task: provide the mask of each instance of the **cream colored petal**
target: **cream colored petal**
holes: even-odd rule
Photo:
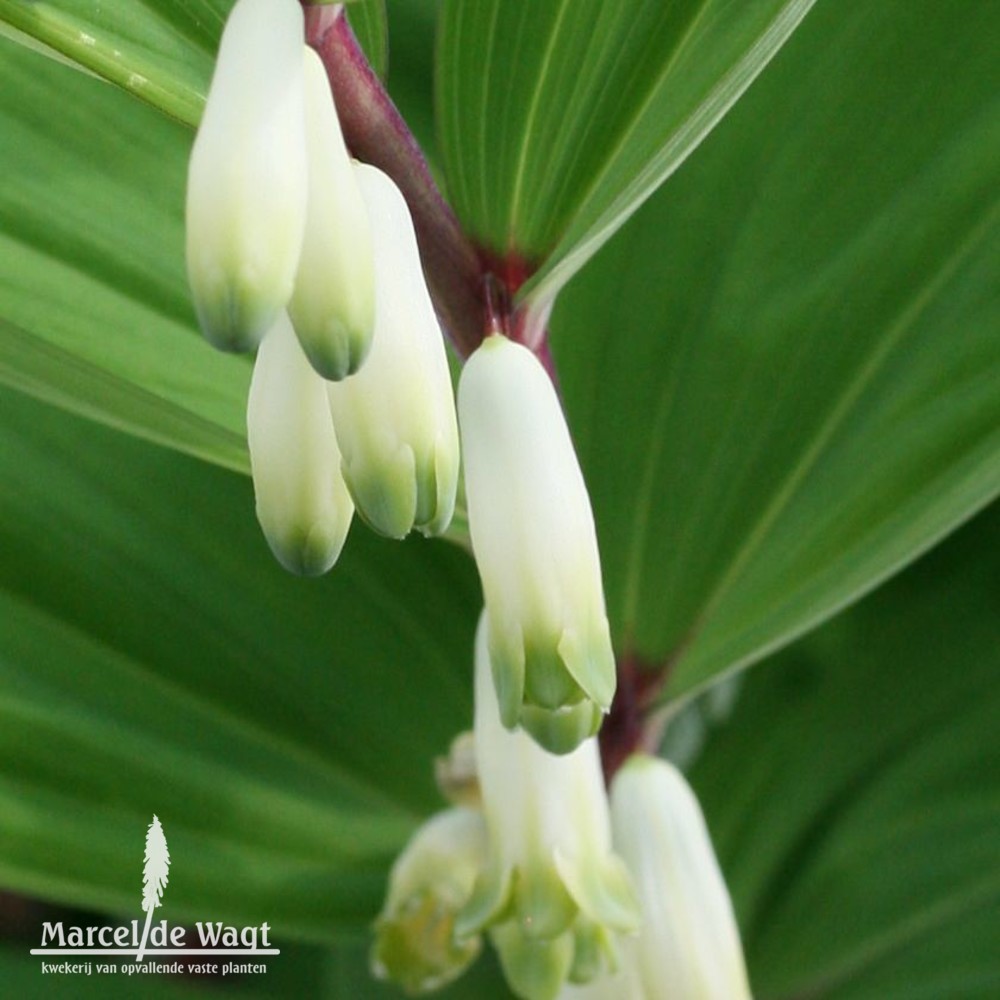
[[[367,212],[343,138],[326,71],[318,55],[310,48],[304,50],[306,141],[309,163],[307,216],[301,255],[293,293],[288,310],[303,349],[316,371],[326,379],[339,380],[358,370],[369,352],[374,328],[375,292],[372,240]]]
[[[668,762],[637,754],[620,769],[612,785],[612,819],[615,848],[631,871],[639,897],[643,921],[638,940],[638,962],[647,1000],[744,1000],[751,996],[739,934],[730,898],[697,800],[680,772]]]
[[[202,121],[196,137],[189,164],[186,217],[187,270],[194,303],[203,332],[212,343],[223,350],[252,350],[275,322],[291,296],[304,233],[307,183],[302,57],[304,41],[303,13],[297,0],[238,0],[226,23]]]
[[[491,336],[468,359],[460,379],[458,399],[470,532],[490,622],[490,652],[503,721],[509,728],[519,722],[553,752],[565,752],[596,731],[601,713],[609,708],[615,689],[615,666],[604,602],[599,554],[589,498],[557,396],[546,373],[531,351],[500,336]]]
[[[360,372],[329,386],[329,399],[343,455],[344,474],[360,515],[377,531],[391,537],[402,537],[415,527],[426,534],[440,534],[448,527],[454,508],[459,466],[458,428],[444,342],[423,277],[415,235],[406,202],[390,178],[375,168],[357,163],[355,172],[369,212],[374,248],[376,287],[375,332],[371,351]]]
[[[614,954],[617,932],[635,929],[638,912],[629,874],[611,849],[609,810],[596,740],[588,739],[570,753],[559,756],[547,752],[523,731],[510,732],[502,725],[490,671],[488,648],[489,621],[484,611],[476,636],[475,703],[475,752],[482,804],[490,834],[490,860],[467,907],[459,917],[459,926],[468,932],[489,928],[516,991],[524,995],[554,996],[571,967],[578,976],[596,975],[608,954]]]
[[[306,361],[286,315],[282,313],[274,327],[268,332],[258,352],[250,388],[247,417],[248,437],[258,519],[274,555],[290,571],[305,575],[325,573],[337,560],[349,530],[354,508],[340,470],[340,456],[323,382]]]

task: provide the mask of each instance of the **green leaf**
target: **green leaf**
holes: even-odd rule
[[[1000,749],[995,730],[1000,706],[1000,589],[1000,507],[996,506],[896,581],[749,677],[729,725],[714,732],[692,773],[741,917],[755,997],[762,999],[802,997],[877,1000],[893,997],[990,997],[1000,989],[1000,957],[995,946],[996,917],[1000,903]]]
[[[135,433],[235,469],[246,469],[245,405],[250,369],[246,359],[215,353],[198,335],[184,272],[183,214],[186,161],[193,134],[121,93],[0,40],[0,132],[5,138],[0,158],[5,183],[0,186],[0,380]]]
[[[533,0],[448,0],[443,7],[438,60],[438,101],[442,151],[454,206],[472,234],[500,257],[511,255],[541,267],[526,288],[536,300],[546,303],[695,148],[746,89],[806,15],[814,0],[767,0],[735,5],[724,0],[633,0],[617,3],[593,0],[539,4]]]
[[[102,5],[91,0],[0,0],[0,22],[80,67],[121,88],[168,115],[192,127],[199,123],[224,23],[235,0],[187,0],[164,3],[159,0],[136,0]],[[377,72],[384,72],[387,51],[384,0],[354,0],[349,18]],[[78,123],[87,119],[77,116]]]
[[[385,0],[349,0],[346,9],[349,22],[359,42],[375,72],[381,76],[385,76],[387,69],[389,56],[388,23],[385,6]]]
[[[21,0],[0,0],[0,19],[54,49],[72,61],[190,126],[198,124],[222,28],[232,0],[187,0],[182,4],[138,0],[125,4],[96,4],[90,0],[48,0],[26,3]],[[76,117],[78,126],[86,117]]]
[[[433,85],[435,50],[434,40],[439,0],[388,0],[389,8],[388,15],[389,45],[392,56],[391,65],[386,75],[386,81],[391,97],[430,163],[436,179],[439,179],[433,99]]]
[[[871,5],[819,5],[758,83],[691,160],[562,297],[553,318],[554,346],[566,402],[598,520],[607,596],[619,649],[655,664],[671,662],[669,694],[690,691],[724,670],[752,662],[828,617],[882,581],[986,503],[1000,488],[1000,306],[994,290],[1000,235],[996,180],[1000,127],[990,39],[999,25],[994,5],[969,7],[906,2]]]
[[[250,481],[86,423],[7,391],[0,412],[0,838],[0,884],[28,893],[133,915],[140,912],[143,837],[154,812],[163,824],[173,861],[163,914],[173,919],[267,920],[282,933],[324,942],[338,934],[363,932],[381,904],[387,867],[418,818],[441,804],[432,779],[433,759],[471,719],[470,660],[479,596],[471,560],[441,542],[387,543],[356,525],[337,569],[319,582],[291,578],[276,566],[254,522]]]

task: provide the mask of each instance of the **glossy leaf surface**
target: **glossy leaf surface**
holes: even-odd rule
[[[690,0],[666,4],[656,0],[542,2],[528,0],[452,0],[443,7],[439,40],[438,102],[442,147],[452,197],[461,220],[491,251],[542,265],[528,287],[547,302],[626,219],[679,166],[757,76],[810,9],[813,0],[766,0],[737,6],[722,0]]]
[[[1000,488],[1000,310],[992,277],[1000,252],[996,179],[1000,133],[990,47],[979,43],[997,19],[988,4],[969,12],[928,3],[919,17],[901,17],[902,6],[817,7],[765,75],[700,150],[608,249],[566,292],[554,315],[555,349],[564,395],[598,520],[610,613],[621,647],[654,664],[672,660],[671,693],[687,692],[723,670],[754,661],[869,590],[991,498]]]
[[[810,996],[840,1000],[871,1000],[888,997],[989,997],[1000,987],[1000,963],[993,943],[1000,897],[1000,846],[995,835],[1000,816],[1000,754],[995,723],[1000,706],[1000,620],[996,619],[1000,512],[995,506],[918,565],[854,609],[750,675],[730,721],[711,737],[693,773],[742,920],[754,994],[762,999]]]
[[[0,19],[23,43],[33,40],[50,53],[121,88],[168,115],[194,128],[199,122],[223,26],[234,0],[186,0],[164,3],[153,0],[133,0],[125,4],[102,4],[87,0],[0,0]],[[376,70],[383,71],[387,57],[384,0],[353,0],[351,22]]]
[[[142,837],[154,811],[164,824],[173,863],[165,903],[176,916],[271,922],[277,931],[318,940],[363,929],[379,909],[387,865],[419,817],[440,803],[433,784],[432,760],[471,719],[471,651],[478,587],[466,555],[443,543],[390,544],[356,529],[334,574],[317,581],[291,578],[274,563],[255,525],[249,480],[84,423],[7,391],[3,392],[0,509],[0,718],[0,884],[39,895],[129,913],[140,905]]]

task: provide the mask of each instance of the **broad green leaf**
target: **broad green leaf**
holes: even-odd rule
[[[392,98],[437,175],[436,129],[433,102],[433,86],[435,47],[434,43],[438,0],[387,0],[387,16],[391,64],[386,75],[386,83]]]
[[[541,302],[548,302],[563,285],[685,159],[741,95],[804,18],[814,0],[763,0],[736,5],[724,0],[654,0],[538,2],[534,0],[447,0],[443,7],[438,60],[438,102],[442,149],[453,203],[470,232],[499,257],[511,256],[540,268],[525,288]]]
[[[187,0],[183,3],[160,3],[155,0],[137,0],[124,4],[99,4],[89,0],[39,0],[29,3],[18,0],[0,0],[0,19],[66,57],[70,61],[125,90],[190,126],[198,124],[222,26],[233,0]],[[73,115],[77,128],[87,121],[86,115]]]
[[[0,22],[10,26],[24,40],[33,39],[51,52],[121,88],[172,117],[192,127],[199,123],[223,25],[234,0],[132,0],[126,3],[101,3],[89,0],[0,0]],[[379,73],[384,70],[387,53],[384,0],[355,0],[349,16],[370,59]],[[78,124],[86,119],[76,116]]]
[[[821,1000],[886,1000],[917,997],[988,998],[1000,991],[1000,954],[995,947],[1000,898],[1000,750],[996,722],[1000,709],[1000,563],[1000,509],[996,505],[930,556],[847,614],[797,644],[748,678],[730,723],[713,734],[692,773],[741,916],[754,993],[761,1000],[809,996]]]
[[[276,566],[256,526],[249,480],[122,436],[4,390],[0,418],[0,851],[0,886],[130,915],[139,914],[143,836],[153,812],[163,821],[173,861],[163,914],[173,919],[267,920],[282,933],[323,941],[364,930],[381,903],[387,866],[418,819],[441,804],[432,781],[433,758],[470,722],[472,636],[479,598],[471,560],[451,546],[430,542],[387,543],[357,525],[336,570],[320,581],[291,578]]]
[[[995,285],[1000,243],[997,185],[1000,119],[990,40],[1000,25],[997,6],[906,2],[865,5],[820,4],[754,87],[700,150],[565,293],[553,317],[555,350],[567,408],[598,519],[609,608],[620,650],[672,667],[668,694],[691,691],[722,671],[752,662],[831,615],[890,575],[996,495],[1000,484],[1000,308]]]

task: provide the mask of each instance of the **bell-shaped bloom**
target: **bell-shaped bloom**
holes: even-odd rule
[[[313,576],[328,570],[338,558],[350,526],[354,508],[340,470],[340,455],[327,403],[325,384],[306,360],[286,314],[282,313],[259,347],[248,398],[247,428],[258,519],[274,555],[291,572]]]
[[[223,350],[252,350],[285,308],[291,296],[302,245],[306,214],[307,166],[304,123],[303,63],[304,25],[302,9],[297,0],[238,0],[226,23],[203,117],[190,158],[187,193],[186,232],[188,277],[199,322],[208,340]]]
[[[374,167],[356,163],[357,178],[369,212],[374,251],[376,289],[375,330],[371,351],[360,371],[345,380],[328,385],[328,394],[343,458],[344,475],[359,513],[376,531],[400,539],[415,527],[430,536],[446,530],[453,514],[459,470],[459,444],[454,401],[444,342],[423,276],[414,230],[405,200],[391,179]]]
[[[304,50],[306,138],[309,167],[307,214],[303,244],[294,289],[288,310],[302,347],[316,371],[326,379],[339,380],[357,371],[369,351],[374,327],[375,299],[373,253],[368,215],[342,135],[326,71],[318,55],[310,48]]]
[[[419,828],[391,869],[386,905],[375,923],[375,940],[371,953],[371,966],[376,977],[394,980],[413,994],[438,988],[458,976],[479,954],[482,939],[477,935],[457,939],[453,933],[456,914],[468,900],[487,857],[487,828],[481,811],[457,806],[436,815]]]
[[[509,728],[520,724],[553,753],[566,752],[597,731],[614,695],[616,674],[603,593],[599,555],[589,497],[555,390],[538,360],[529,350],[501,336],[489,336],[465,364],[459,384],[458,401],[470,533],[490,623],[490,656],[503,724]]]
[[[738,929],[730,899],[698,802],[679,770],[663,760],[637,754],[620,769],[612,784],[611,804],[614,845],[634,878],[643,917],[637,944],[638,967],[647,1000],[742,1000],[751,997]]]
[[[490,859],[455,927],[459,937],[489,929],[511,988],[519,995],[534,1000],[552,1000],[567,979],[583,982],[616,965],[618,958],[617,934],[636,930],[638,915],[631,879],[621,860],[612,852],[609,812],[596,740],[586,740],[573,752],[559,756],[548,753],[523,731],[509,732],[501,723],[489,665],[488,644],[489,622],[484,612],[477,631],[475,681],[475,749],[481,795],[490,837]]]

